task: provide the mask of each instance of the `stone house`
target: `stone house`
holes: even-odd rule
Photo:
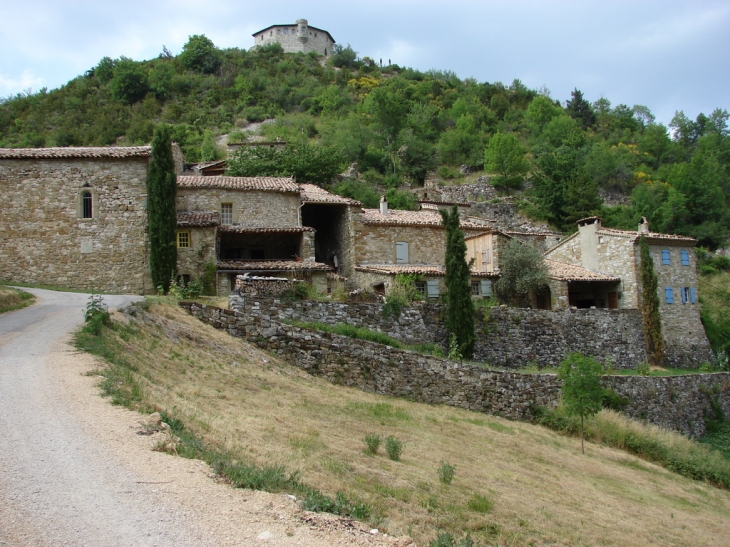
[[[43,283],[104,292],[145,293],[153,291],[149,270],[146,201],[147,195],[146,182],[151,146],[133,147],[91,147],[16,149],[0,149],[0,194],[3,198],[0,207],[0,280]]]
[[[579,230],[545,253],[553,273],[553,308],[573,306],[581,308],[640,309],[642,289],[639,272],[640,265],[639,240],[642,235],[646,238],[658,278],[661,321],[666,350],[667,364],[699,364],[711,360],[712,354],[700,317],[696,255],[694,251],[696,240],[690,237],[650,232],[647,221],[643,220],[637,231],[617,230],[602,227],[600,217],[591,217],[578,221]],[[581,275],[573,275],[567,266],[583,268],[576,271]]]
[[[445,247],[445,234],[441,216],[437,209],[422,209],[418,211],[389,210],[384,198],[379,209],[361,209],[354,212],[352,222],[352,250],[355,267],[351,279],[356,286],[386,294],[398,274],[412,274],[417,276],[416,289],[428,298],[438,297],[443,290]],[[499,275],[493,270],[473,270],[472,275],[472,291],[475,296],[491,296],[491,280]],[[460,226],[467,237],[491,233],[491,229],[485,225],[484,219],[466,217],[461,219]]]
[[[266,46],[276,43],[280,44],[285,53],[306,53],[313,52],[325,57],[331,56],[335,41],[329,32],[309,25],[307,19],[298,19],[295,24],[273,25],[265,28],[253,34],[254,40],[254,47]]]

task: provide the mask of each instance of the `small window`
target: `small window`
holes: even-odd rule
[[[604,238],[603,236],[599,236],[598,238],[598,242],[599,244],[603,244],[604,242]]]
[[[472,296],[479,296],[480,292],[480,283],[477,281],[472,281],[471,284],[471,292]]]
[[[91,191],[86,190],[81,193],[81,200],[82,218],[87,219],[93,218],[93,197]]]
[[[177,233],[177,248],[190,248],[190,231],[181,231]]]
[[[671,264],[670,263],[670,251],[668,250],[663,250],[661,251],[662,255],[662,264],[667,265]]]
[[[690,299],[690,288],[688,287],[682,287],[681,290],[681,295],[682,303],[684,304],[689,303]]]
[[[287,35],[289,34],[289,29],[287,28],[284,29],[284,34]]]
[[[666,303],[671,304],[673,303],[673,288],[669,287],[666,287],[665,290]]]
[[[681,264],[684,266],[688,266],[690,265],[689,256],[689,252],[686,250],[681,250]]]
[[[221,224],[228,225],[233,224],[233,207],[232,203],[221,203]]]
[[[424,281],[416,281],[415,284],[415,288],[417,292],[421,295],[425,297],[426,295],[427,289],[426,282]]]
[[[396,263],[401,264],[405,264],[409,263],[409,259],[408,244],[407,242],[396,242]]]
[[[439,280],[431,280],[427,282],[427,294],[429,298],[439,298]]]

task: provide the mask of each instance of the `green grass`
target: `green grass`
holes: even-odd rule
[[[5,286],[13,286],[27,288],[33,288],[56,291],[89,294],[107,294],[97,290],[89,289],[82,289],[72,288],[54,285],[40,284],[35,284],[11,281],[0,281],[0,285]]]
[[[0,313],[3,313],[23,308],[31,304],[35,301],[35,297],[32,294],[9,287],[0,287]]]
[[[305,322],[295,321],[291,323],[294,326],[336,334],[352,338],[376,343],[400,349],[406,347],[401,342],[383,333],[363,328],[340,323],[335,325],[319,322]]]

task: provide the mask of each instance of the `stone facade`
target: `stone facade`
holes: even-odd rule
[[[0,280],[55,285],[105,292],[149,293],[154,291],[149,273],[146,201],[146,181],[150,150],[149,146],[125,149],[105,148],[32,149],[28,151],[0,150],[0,193],[3,197],[0,228]],[[85,192],[91,198],[91,218],[84,218],[83,201]]]
[[[180,304],[200,320],[269,351],[288,362],[335,384],[355,387],[367,391],[432,404],[443,404],[520,420],[532,419],[534,406],[555,406],[559,400],[561,384],[553,374],[522,374],[487,370],[478,366],[454,362],[351,338],[282,324],[263,313],[243,313],[188,302]],[[730,413],[730,372],[673,377],[604,377],[604,383],[631,400],[626,414],[694,437],[704,433],[703,415],[709,410],[712,398],[719,403],[726,413]],[[256,312],[258,303],[254,301],[246,310]]]
[[[332,55],[335,42],[329,32],[310,26],[306,19],[298,19],[295,24],[283,25],[273,25],[253,34],[254,40],[254,47],[266,46],[276,43],[280,44],[285,53],[308,53],[313,52],[328,58]]]

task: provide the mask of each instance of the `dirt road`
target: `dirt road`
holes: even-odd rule
[[[37,296],[37,304],[25,309],[0,315],[0,546],[194,546],[259,545],[408,545],[409,540],[396,540],[370,530],[363,524],[327,515],[303,513],[295,502],[284,495],[233,489],[214,480],[206,464],[151,451],[155,438],[138,435],[141,415],[113,406],[99,396],[98,379],[86,373],[96,367],[93,357],[77,352],[67,344],[69,335],[81,322],[88,295],[28,289]],[[125,305],[135,297],[104,297],[110,307]]]

